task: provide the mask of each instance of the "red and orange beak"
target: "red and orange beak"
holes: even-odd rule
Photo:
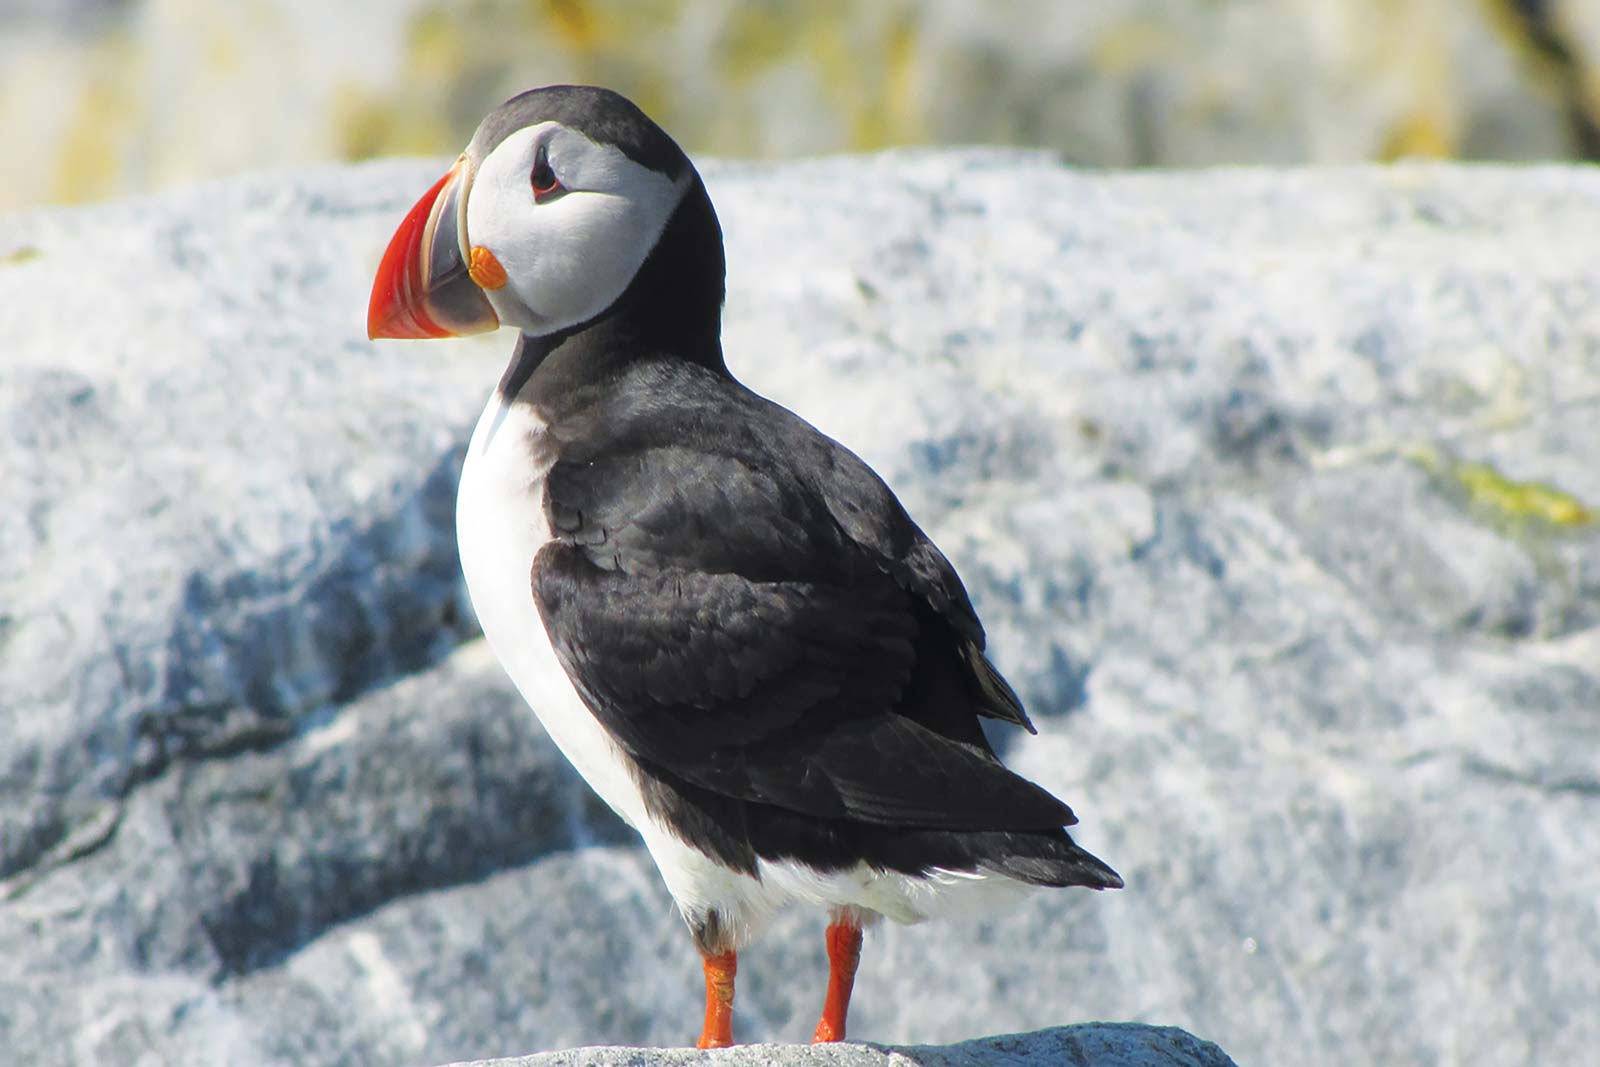
[[[418,202],[404,218],[382,257],[369,303],[368,328],[370,338],[435,338],[476,334],[497,328],[500,320],[473,275],[474,253],[493,260],[487,249],[469,250],[466,239],[466,195],[471,178],[468,160],[463,156]]]

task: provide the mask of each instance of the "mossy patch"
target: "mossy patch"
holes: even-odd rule
[[[1512,479],[1487,463],[1455,459],[1434,449],[1423,448],[1410,451],[1408,458],[1437,478],[1470,509],[1496,522],[1518,530],[1540,527],[1553,531],[1569,531],[1594,525],[1596,518],[1594,510],[1573,494],[1546,483]]]
[[[43,253],[37,246],[24,245],[0,254],[0,266],[18,265],[30,262],[41,258]]]
[[[1474,505],[1491,508],[1513,520],[1537,519],[1559,527],[1573,527],[1591,525],[1595,514],[1572,494],[1542,483],[1516,481],[1505,476],[1486,463],[1461,463],[1453,473]]]

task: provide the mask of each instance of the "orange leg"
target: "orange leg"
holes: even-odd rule
[[[859,926],[843,919],[829,924],[826,933],[826,943],[830,964],[829,981],[822,1015],[814,1033],[813,1043],[841,1041],[845,1036],[848,1006],[859,961],[863,933]]]
[[[696,1046],[701,1049],[729,1047],[733,1044],[731,1029],[737,957],[735,952],[728,951],[717,955],[702,954],[706,986],[706,1008],[702,1032]]]

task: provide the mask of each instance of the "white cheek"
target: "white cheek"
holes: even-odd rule
[[[582,323],[598,315],[622,295],[654,245],[688,183],[687,175],[677,183],[625,159],[617,150],[589,144],[594,156],[572,170],[572,181],[591,183],[539,204],[534,201],[522,152],[494,152],[477,175],[468,205],[468,232],[473,243],[488,247],[507,272],[507,287],[487,294],[502,322],[535,333],[548,333]]]
[[[643,242],[653,239],[624,201],[599,193],[569,193],[558,200],[535,206],[515,239],[496,252],[507,272],[510,287],[540,321],[556,327],[575,324],[594,317],[622,294],[650,248]]]

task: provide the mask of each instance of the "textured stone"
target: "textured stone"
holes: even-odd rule
[[[1600,862],[1600,532],[1600,420],[1600,175],[1574,169],[1227,170],[1175,175],[1079,173],[1033,153],[949,152],[706,168],[730,244],[726,349],[738,374],[862,452],[957,563],[989,625],[992,653],[1031,705],[1041,737],[1000,736],[1010,761],[1073,803],[1084,843],[1128,878],[1124,892],[1040,894],[993,920],[873,931],[862,964],[851,1035],[879,1041],[946,1042],[1091,1018],[1159,1020],[1216,1041],[1243,1063],[1579,1063],[1600,1038],[1600,924],[1592,884]],[[474,640],[453,564],[450,505],[461,441],[511,341],[370,345],[361,335],[369,274],[394,223],[443,163],[395,163],[245,179],[111,206],[8,217],[0,250],[0,333],[10,344],[0,384],[0,793],[0,1036],[18,1065],[119,1062],[422,1065],[608,1042],[683,1043],[697,1026],[698,963],[647,858],[565,767]],[[741,960],[738,1034],[749,1041],[796,1040],[811,1032],[825,971],[818,915],[792,913]]]
[[[467,633],[454,550],[453,499],[462,433],[479,406],[494,364],[464,357],[472,348],[371,347],[361,336],[367,274],[383,244],[375,219],[406,207],[373,188],[371,172],[296,183],[266,179],[105,210],[33,216],[7,226],[5,251],[28,250],[28,258],[0,266],[8,294],[0,333],[22,340],[0,379],[0,495],[9,505],[0,514],[0,708],[10,727],[0,752],[0,880],[84,851],[115,824],[123,797],[178,758],[196,760],[276,745],[330,708],[382,679],[432,663]]]
[[[1180,1030],[1139,1025],[1097,1023],[981,1039],[947,1046],[890,1047],[853,1043],[828,1046],[780,1045],[749,1045],[715,1053],[683,1049],[643,1053],[637,1048],[586,1048],[459,1065],[465,1067],[637,1067],[647,1064],[680,1067],[714,1062],[725,1067],[795,1067],[799,1065],[827,1065],[831,1067],[977,1067],[1074,1064],[1086,1067],[1232,1067],[1233,1062],[1218,1048]]]

